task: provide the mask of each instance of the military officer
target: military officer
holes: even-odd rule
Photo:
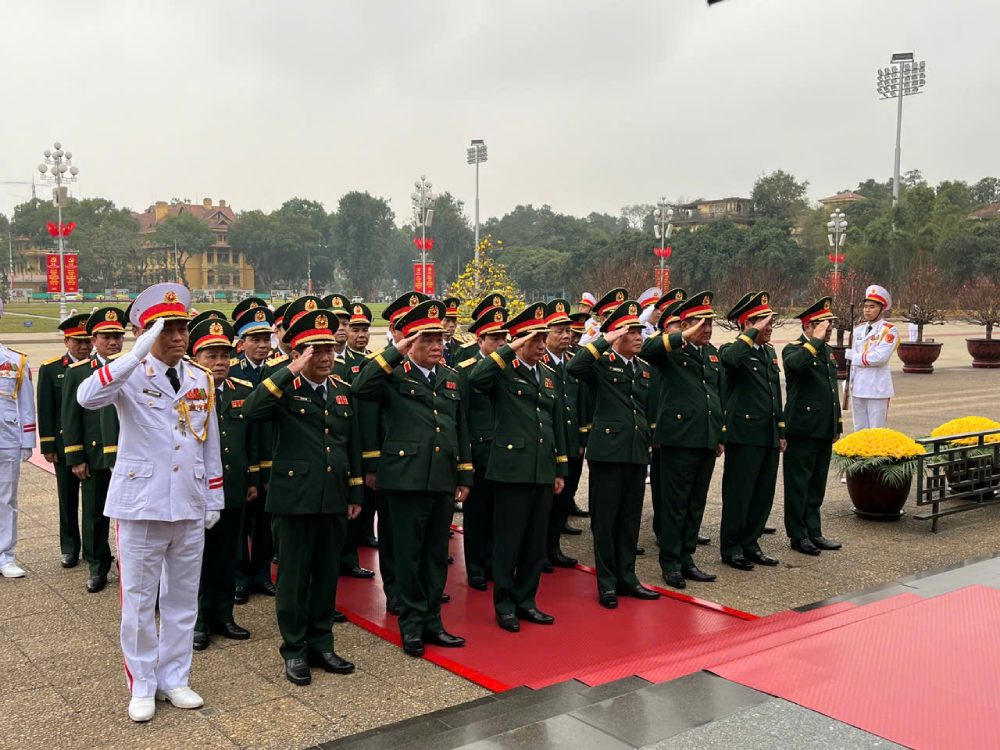
[[[354,402],[347,384],[333,375],[335,330],[339,321],[328,309],[314,309],[297,315],[288,325],[283,341],[292,353],[290,362],[266,377],[245,402],[244,413],[253,422],[271,421],[273,428],[273,454],[272,477],[267,498],[267,511],[272,514],[276,544],[280,555],[276,606],[286,678],[297,686],[311,683],[310,665],[332,673],[347,674],[354,671],[354,665],[335,654],[332,629],[339,560],[349,518],[358,515],[362,498],[360,435]]]
[[[899,334],[896,326],[883,318],[891,307],[892,299],[888,290],[878,285],[872,285],[867,288],[863,308],[864,321],[853,332],[853,347],[846,351],[846,356],[851,362],[851,379],[850,383],[854,430],[886,427],[889,403],[894,394],[890,364],[891,358],[899,343]]]
[[[661,310],[657,305],[663,294],[662,290],[658,287],[651,287],[644,291],[637,299],[641,312],[639,317],[643,327],[643,340],[656,332],[656,326]]]
[[[726,316],[738,325],[741,332],[735,341],[722,345],[719,355],[724,367],[725,389],[725,437],[726,447],[722,484],[722,515],[720,546],[722,561],[731,567],[741,570],[752,570],[754,565],[775,566],[780,562],[762,551],[758,541],[772,507],[780,454],[786,447],[778,357],[770,344],[773,315],[767,291],[747,294]]]
[[[233,640],[247,640],[251,632],[236,624],[233,612],[236,562],[239,552],[244,506],[247,501],[256,499],[257,489],[251,477],[256,477],[255,453],[256,447],[242,408],[253,387],[249,381],[228,377],[235,330],[224,318],[207,318],[190,327],[188,353],[195,363],[210,371],[213,377],[216,413],[219,423],[222,454],[225,504],[217,524],[206,531],[198,603],[198,617],[195,624],[193,642],[194,650],[202,650],[209,645],[209,633],[217,634]]]
[[[79,517],[80,499],[80,481],[67,464],[65,457],[61,417],[61,407],[65,375],[69,366],[88,357],[92,346],[91,339],[86,330],[87,313],[73,313],[58,325],[63,334],[66,353],[43,362],[38,371],[37,400],[37,419],[40,449],[46,460],[53,465],[56,476],[59,505],[59,517],[61,564],[63,568],[72,568],[78,564],[81,548]]]
[[[580,340],[586,329],[586,322],[590,314],[583,312],[576,312],[569,315],[571,321],[570,326],[571,339],[570,344],[570,351],[574,352],[579,346]]]
[[[674,311],[680,322],[681,331],[647,338],[642,347],[642,357],[660,369],[659,411],[653,440],[660,445],[661,518],[659,540],[661,569],[666,583],[675,588],[684,588],[687,580],[706,582],[715,581],[716,575],[700,570],[693,559],[712,475],[717,457],[722,455],[722,407],[721,403],[722,373],[718,352],[712,344],[713,292],[706,291],[690,296]]]
[[[588,291],[584,291],[578,304],[578,313],[589,315],[591,311],[596,304],[597,300],[595,295]]]
[[[444,362],[451,367],[455,367],[459,351],[464,345],[456,334],[461,300],[457,297],[445,297],[442,301],[445,306],[445,315],[442,321],[445,329],[444,338]]]
[[[491,312],[497,308],[506,310],[508,303],[506,296],[498,292],[493,292],[486,295],[478,302],[471,315],[473,321],[479,321],[487,312]],[[469,344],[460,347],[456,353],[456,361],[459,363],[471,357],[474,357],[479,350],[478,337]]]
[[[285,331],[284,315],[292,302],[288,301],[274,308],[274,331],[271,338],[271,350],[269,354],[268,359],[287,354],[289,353],[284,347],[283,338]]]
[[[128,712],[133,721],[149,721],[155,712],[155,698],[189,710],[203,706],[203,699],[189,687],[193,634],[198,611],[197,600],[205,532],[217,523],[224,504],[223,471],[214,399],[215,389],[211,374],[186,358],[190,293],[183,285],[168,283],[151,286],[137,296],[131,312],[133,322],[144,330],[131,351],[92,370],[76,391],[77,402],[86,410],[114,406],[121,422],[120,454],[112,472],[105,514],[115,519],[122,598],[121,644],[131,696]],[[158,592],[159,629],[155,612]],[[108,320],[108,310],[99,317]]]
[[[347,307],[348,303],[346,295],[335,293],[322,297],[323,307],[331,311],[337,316],[339,324],[334,333],[335,341],[334,348],[335,356],[340,362],[342,366],[334,370],[342,379],[347,379],[344,366],[346,354],[348,336],[347,323],[351,314]]]
[[[787,444],[783,464],[785,527],[793,549],[808,555],[818,555],[824,550],[838,550],[843,545],[822,536],[820,509],[824,498],[833,444],[843,431],[837,383],[837,367],[828,343],[833,328],[832,297],[823,297],[798,315],[802,328],[801,336],[782,350],[782,360],[786,375],[787,398],[785,411]]]
[[[508,317],[507,309],[496,307],[484,313],[469,326],[469,332],[477,337],[478,348],[473,355],[460,362],[457,368],[468,397],[463,403],[470,436],[472,461],[474,469],[474,480],[463,509],[463,535],[464,555],[469,586],[475,590],[486,591],[487,581],[492,579],[494,496],[493,483],[486,476],[495,423],[493,403],[489,396],[471,388],[468,381],[474,365],[494,352],[506,342],[507,334],[505,328]]]
[[[510,632],[520,631],[519,620],[546,625],[554,624],[555,618],[537,608],[536,595],[546,556],[547,526],[553,495],[563,491],[568,466],[563,409],[554,370],[541,361],[545,353],[547,310],[544,302],[531,303],[508,323],[507,328],[513,340],[477,363],[470,374],[470,382],[474,389],[491,396],[494,404],[495,426],[486,477],[494,483],[495,504],[493,573],[494,577],[494,605],[498,626]]]
[[[17,540],[18,486],[21,462],[29,460],[33,452],[36,435],[35,404],[33,400],[28,356],[23,353],[0,344],[0,417],[0,517],[0,576],[7,578],[20,578],[25,576],[25,571],[16,563],[15,550]],[[0,318],[3,312],[3,303],[0,299]]]
[[[595,391],[592,424],[586,452],[590,474],[590,503],[599,603],[610,610],[618,607],[618,594],[648,600],[659,598],[659,593],[641,585],[635,573],[635,560],[650,452],[650,436],[646,408],[651,376],[650,367],[637,356],[643,344],[643,324],[640,318],[641,308],[637,301],[625,300],[607,316],[601,328],[602,335],[581,349],[569,364],[569,373],[587,383]]]
[[[262,378],[262,369],[270,353],[271,338],[274,322],[274,313],[269,309],[262,298],[252,297],[240,302],[232,312],[232,326],[236,336],[243,346],[240,356],[233,358],[231,362],[231,376],[247,381],[256,386]]]
[[[596,302],[590,311],[590,317],[587,322],[585,331],[580,340],[581,346],[591,342],[600,335],[600,327],[607,315],[628,298],[629,294],[626,289],[620,287],[609,290]]]
[[[447,574],[448,541],[453,501],[464,502],[474,477],[463,398],[457,371],[442,364],[444,307],[442,301],[430,299],[416,305],[398,318],[402,338],[373,358],[374,363],[362,369],[351,388],[359,398],[380,402],[384,416],[385,430],[377,481],[387,498],[394,534],[396,585],[400,609],[399,624],[404,652],[414,657],[424,654],[424,642],[446,647],[463,647],[464,639],[446,632],[441,617],[441,599]]]
[[[114,408],[109,406],[99,411],[82,407],[77,398],[77,390],[83,381],[121,353],[124,335],[124,311],[114,307],[98,308],[88,316],[86,328],[94,344],[94,351],[89,358],[72,364],[66,372],[61,414],[66,461],[82,485],[82,550],[89,567],[86,589],[94,594],[104,589],[113,558],[108,540],[109,521],[105,514],[105,505],[117,448],[117,416]]]
[[[581,387],[578,378],[567,370],[569,355],[570,334],[569,303],[564,299],[554,299],[547,304],[547,317],[546,352],[541,360],[556,372],[556,381],[563,404],[562,417],[565,429],[568,472],[563,490],[560,494],[553,497],[552,506],[548,521],[546,571],[550,571],[555,567],[573,568],[578,561],[562,552],[560,542],[562,534],[579,535],[583,530],[568,525],[569,515],[576,506],[575,497],[582,473],[584,448],[581,444],[578,408]]]

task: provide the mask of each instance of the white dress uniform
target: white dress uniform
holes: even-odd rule
[[[120,421],[119,448],[104,513],[115,521],[122,600],[121,644],[129,687],[134,701],[188,686],[205,529],[209,515],[224,508],[223,473],[212,376],[205,370],[182,359],[175,367],[181,386],[176,392],[168,376],[168,366],[150,354],[141,361],[130,351],[98,370],[80,385],[76,399],[85,408],[96,409],[113,403]],[[142,293],[132,308],[133,321],[148,324]],[[157,635],[155,607],[159,588],[160,629]],[[184,290],[176,284],[154,286],[150,291],[167,286]]]
[[[19,577],[24,573],[15,563],[14,552],[17,539],[18,489],[21,462],[30,458],[36,440],[35,407],[27,355],[0,344],[0,568],[4,568],[4,576]]]
[[[891,358],[899,343],[899,334],[896,326],[881,318],[871,323],[864,322],[855,328],[853,335],[853,347],[847,353],[851,363],[851,390],[854,430],[886,427],[889,402],[894,393],[890,364]],[[883,303],[883,310],[888,310],[891,300],[887,291],[881,287],[873,286],[867,290],[866,298]]]

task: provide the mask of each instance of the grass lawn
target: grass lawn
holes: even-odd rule
[[[19,302],[5,305],[3,316],[0,320],[0,333],[50,333],[58,331],[59,306],[58,302],[39,302],[25,303]],[[200,312],[209,309],[217,309],[229,316],[235,304],[222,302],[218,304],[201,303],[195,304],[194,308]],[[83,302],[67,302],[67,309],[82,312],[92,309],[95,305],[93,301]],[[375,303],[369,306],[374,316],[374,326],[382,325],[381,314],[386,305],[382,303]],[[107,303],[107,305],[114,304],[124,309],[127,303]],[[97,306],[107,306],[103,302]]]

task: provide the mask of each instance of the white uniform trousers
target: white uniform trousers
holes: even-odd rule
[[[18,502],[18,491],[21,457],[21,448],[11,448],[0,449],[0,566],[15,562],[14,553],[17,540]]]
[[[193,633],[197,615],[197,600],[204,543],[204,524],[203,520],[155,521],[115,519],[117,541],[121,597],[121,645],[130,692],[133,697],[153,697],[157,689],[165,691],[188,685],[193,651]],[[160,629],[158,634],[155,609],[159,590]],[[161,576],[166,585],[160,588]]]
[[[874,398],[852,397],[851,406],[855,431],[868,428],[883,428],[887,426],[887,417],[889,402],[889,398]]]

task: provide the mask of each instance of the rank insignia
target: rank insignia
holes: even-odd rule
[[[335,403],[339,405],[348,405],[349,401],[348,396],[341,394],[335,395]]]
[[[650,375],[649,371],[642,371],[642,378],[647,380],[650,379]]]
[[[719,360],[718,356],[714,354],[710,354],[709,357],[709,361],[715,363],[717,363]]]
[[[554,385],[553,381],[549,378],[545,378],[544,381],[544,386],[549,389],[553,389]]]
[[[895,339],[895,336],[892,334],[888,334],[885,338],[885,339],[888,343],[892,343]]]
[[[240,408],[244,405],[244,401],[245,400],[242,399],[238,400],[233,400],[230,404],[231,408]]]
[[[457,383],[453,381],[445,381],[446,389],[451,390],[457,390]]]

